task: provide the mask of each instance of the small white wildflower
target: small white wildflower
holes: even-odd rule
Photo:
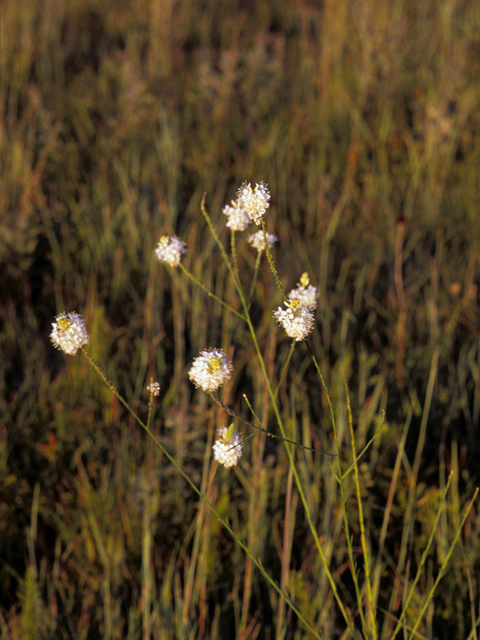
[[[239,432],[233,430],[233,424],[229,429],[223,428],[218,431],[219,438],[215,443],[213,447],[214,457],[218,462],[228,468],[236,465],[241,457],[243,452],[243,444],[241,436]]]
[[[64,312],[56,316],[56,322],[52,323],[53,329],[50,335],[53,345],[59,349],[70,355],[75,355],[78,349],[89,343],[89,335],[86,330],[86,325],[82,316],[74,312],[70,313]]]
[[[151,384],[147,386],[147,390],[151,393],[152,396],[158,396],[160,393],[160,384],[157,382],[151,382]]]
[[[288,300],[290,301],[297,300],[300,304],[302,306],[306,307],[312,311],[316,309],[317,303],[317,288],[309,284],[308,274],[305,272],[302,276],[296,289],[293,289],[288,295]]]
[[[202,351],[200,356],[194,359],[192,366],[189,372],[189,377],[195,385],[208,392],[213,392],[227,380],[231,375],[233,368],[226,355],[220,348]]]
[[[155,253],[158,260],[166,263],[173,267],[178,266],[180,263],[182,255],[185,251],[186,243],[175,236],[162,236],[159,241]]]
[[[317,305],[317,288],[309,284],[308,287],[303,287],[299,286],[288,294],[288,299],[291,303],[291,301],[296,300],[303,306],[311,310],[315,310]]]
[[[262,218],[269,206],[270,194],[268,190],[267,185],[262,182],[256,185],[253,191],[249,183],[244,182],[238,191],[237,197],[237,201],[240,207],[242,207],[256,224],[260,224]]]
[[[235,231],[244,231],[248,226],[251,222],[250,216],[248,214],[239,204],[238,201],[232,201],[230,205],[225,206],[222,211],[228,218],[226,225],[228,227]]]
[[[248,241],[258,252],[262,252],[265,248],[265,246],[263,230],[261,230],[249,236]],[[270,249],[278,239],[278,237],[272,234],[266,233],[268,246]]]
[[[314,317],[312,311],[305,306],[301,306],[297,300],[294,300],[290,303],[286,303],[288,309],[279,308],[274,314],[277,320],[284,328],[288,336],[294,338],[298,341],[304,340],[311,331],[313,326],[313,321]]]

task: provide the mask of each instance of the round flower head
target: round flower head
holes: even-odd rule
[[[265,246],[263,230],[261,230],[249,236],[248,241],[258,252],[262,252],[265,248]],[[266,233],[267,242],[270,249],[278,239],[278,237],[272,234]]]
[[[185,249],[186,243],[175,236],[170,237],[168,236],[162,236],[159,241],[155,253],[158,260],[166,263],[173,267],[179,265],[181,260],[182,254],[185,253]]]
[[[86,330],[86,325],[82,316],[74,312],[70,313],[63,312],[57,316],[55,323],[52,323],[53,329],[50,335],[53,345],[59,349],[70,355],[75,355],[78,349],[89,343],[89,335]]]
[[[313,326],[313,312],[305,306],[301,306],[297,300],[292,300],[292,303],[286,303],[288,309],[279,308],[274,314],[279,324],[283,326],[288,336],[293,338],[297,341],[304,340],[311,331]]]
[[[251,221],[251,220],[247,212],[241,207],[237,201],[232,201],[230,205],[225,206],[222,211],[228,218],[226,226],[230,228],[234,231],[243,231],[247,228]]]
[[[240,433],[234,430],[233,431],[233,423],[229,429],[223,428],[219,430],[219,439],[217,439],[213,447],[214,457],[218,462],[228,468],[236,465],[241,457],[243,450],[243,445]]]
[[[147,386],[147,390],[149,391],[152,396],[158,396],[160,393],[160,384],[157,382],[150,382],[152,383]]]
[[[256,224],[260,224],[262,218],[269,206],[270,194],[266,185],[262,182],[256,185],[253,191],[249,183],[244,182],[238,191],[237,198],[238,203],[247,213]]]
[[[233,368],[232,364],[228,361],[226,354],[220,349],[203,350],[200,356],[194,359],[192,366],[189,372],[189,377],[196,386],[201,388],[207,392],[212,392],[222,385],[226,380],[230,378]]]
[[[300,282],[297,286],[297,288],[292,290],[288,295],[289,302],[297,300],[301,306],[303,306],[311,310],[315,310],[317,305],[317,288],[309,284],[308,274],[305,272],[302,276]]]

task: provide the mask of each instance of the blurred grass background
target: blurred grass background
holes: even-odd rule
[[[214,429],[227,423],[226,416],[188,382],[186,371],[193,357],[205,346],[234,347],[235,376],[223,399],[248,418],[243,392],[259,411],[268,403],[243,327],[176,272],[154,262],[153,251],[160,235],[175,233],[189,244],[184,264],[216,294],[232,302],[234,290],[199,210],[203,191],[213,220],[224,228],[221,212],[243,180],[267,182],[273,197],[266,228],[280,237],[274,253],[282,282],[288,291],[306,270],[321,292],[313,341],[343,430],[347,428],[342,375],[348,379],[360,448],[386,415],[386,428],[362,462],[363,484],[373,551],[377,553],[389,490],[393,503],[377,571],[381,629],[386,639],[402,607],[403,570],[414,571],[433,522],[435,504],[450,469],[456,471],[446,517],[442,520],[434,556],[426,566],[416,607],[434,579],[464,501],[478,481],[480,390],[478,263],[480,244],[480,13],[474,2],[455,0],[335,0],[290,2],[190,0],[31,0],[25,4],[6,0],[0,5],[0,369],[0,630],[2,638],[310,638],[253,570],[251,565],[80,357],[70,358],[53,349],[48,337],[55,314],[75,310],[85,316],[91,335],[89,350],[136,411],[147,411],[146,386],[152,376],[163,386],[154,429],[198,485],[204,481]],[[215,501],[279,584],[281,579],[328,639],[340,636],[343,628],[302,517],[286,507],[287,459],[279,446],[258,436],[250,442],[237,474],[220,473]],[[474,510],[461,545],[420,630],[426,638],[465,638],[472,631],[479,600],[480,523]],[[334,481],[327,460],[299,449],[298,465],[344,601],[355,611]],[[291,436],[313,447],[332,450],[326,404],[304,348],[299,345],[280,395]],[[271,374],[278,374],[289,347],[271,317],[281,300],[266,263],[260,274],[253,313]],[[416,455],[415,506],[408,549],[399,544]],[[244,250],[240,263],[247,283],[255,258]]]

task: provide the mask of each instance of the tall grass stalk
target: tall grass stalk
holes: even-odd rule
[[[477,487],[470,502],[464,510],[463,516],[460,524],[456,531],[455,536],[448,550],[448,552],[432,587],[429,592],[423,606],[411,631],[412,637],[414,637],[418,628],[439,584],[445,573],[448,564],[466,520],[472,508],[478,494],[479,490]],[[396,629],[395,627],[393,638],[397,635],[400,626],[398,622]]]
[[[348,411],[348,419],[353,463],[354,467],[355,484],[358,508],[361,542],[364,561],[365,573],[365,579],[367,591],[367,603],[369,619],[366,631],[375,640],[377,636],[375,615],[373,603],[372,591],[370,573],[370,553],[367,544],[365,533],[365,526],[362,499],[355,439],[350,399],[347,382],[345,381],[346,399]],[[340,482],[344,479],[340,476]]]

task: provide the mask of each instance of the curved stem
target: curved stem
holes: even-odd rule
[[[213,505],[183,470],[173,457],[157,439],[150,429],[131,408],[124,398],[119,393],[87,351],[82,347],[82,351],[103,381],[135,419],[138,424],[142,427],[195,492],[211,510],[237,543],[251,560],[271,586],[283,598],[316,638],[322,640],[322,635],[313,625],[296,607],[288,595],[280,589],[264,568],[260,560],[254,557],[250,552],[248,548],[235,533],[228,523],[220,514]]]

